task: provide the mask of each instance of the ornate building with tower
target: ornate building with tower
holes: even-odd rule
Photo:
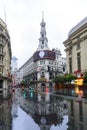
[[[42,16],[42,21],[40,25],[41,27],[39,42],[39,43],[38,47],[36,51],[28,61],[18,70],[20,74],[18,75],[20,76],[19,79],[21,79],[25,80],[28,85],[36,87],[37,90],[40,91],[45,91],[45,88],[48,87],[49,87],[50,92],[53,88],[53,84],[52,80],[55,75],[60,75],[65,73],[65,71],[66,70],[62,69],[66,67],[66,59],[65,62],[64,61],[63,63],[64,59],[61,55],[61,53],[59,49],[53,49],[51,50],[48,45],[48,39],[46,33],[46,22],[45,24],[44,19]],[[21,77],[21,73],[23,77],[22,79]]]

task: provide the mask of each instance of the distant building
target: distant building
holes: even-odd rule
[[[14,56],[13,56],[11,61],[11,65],[12,69],[11,67],[12,73],[16,71],[17,71],[18,67],[17,69],[17,61],[18,59]]]
[[[66,40],[63,42],[65,47],[66,55],[66,59],[67,69],[68,73],[82,72],[82,73],[87,71],[87,60],[86,62],[87,58],[87,17],[86,17],[81,21],[69,31],[68,37],[67,40]]]
[[[55,60],[57,64],[60,75],[61,73],[65,74],[66,72],[66,58],[64,56],[63,58],[61,52],[58,48],[54,49],[56,48],[52,49],[53,52],[54,50],[56,57],[56,59]]]
[[[54,76],[59,75],[61,75],[65,73],[65,70],[63,68],[65,67],[65,63],[63,61],[63,57],[62,59],[61,53],[59,49],[54,49],[50,50],[50,48],[48,46],[48,39],[46,35],[46,23],[44,22],[44,18],[42,18],[42,21],[40,25],[41,27],[39,42],[39,43],[38,47],[36,51],[32,56],[19,70],[20,75],[21,79],[25,80],[28,85],[35,86],[36,84],[36,89],[39,91],[45,91],[45,86],[49,87],[50,90],[54,89],[53,88],[53,84],[52,80]],[[23,75],[23,79],[22,77]]]
[[[8,95],[9,89],[11,86],[11,56],[12,58],[11,46],[9,32],[8,32],[6,23],[4,23],[4,22],[1,18],[0,20],[0,95],[4,94],[3,95],[3,96],[5,99]]]
[[[16,86],[14,85],[18,84],[17,79],[17,74],[16,74],[18,69],[17,66],[17,61],[18,59],[14,56],[13,55],[11,62],[11,67],[12,79],[12,86]]]

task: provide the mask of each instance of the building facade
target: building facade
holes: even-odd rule
[[[87,61],[86,63],[87,57],[87,17],[84,18],[84,19],[71,29],[68,35],[67,41],[66,39],[64,42],[63,41],[65,47],[66,55],[66,64],[68,73],[81,72],[82,72],[82,73],[87,71]]]
[[[38,91],[41,90],[39,91],[44,91],[45,86],[49,87],[50,90],[52,90],[53,85],[52,80],[54,76],[63,74],[64,72],[65,74],[65,70],[62,69],[66,66],[66,63],[61,61],[63,61],[62,55],[61,57],[61,53],[59,49],[54,49],[50,50],[50,48],[48,46],[48,39],[46,35],[46,23],[45,23],[43,18],[42,17],[42,21],[40,25],[41,27],[39,42],[39,43],[38,47],[36,51],[28,61],[18,70],[20,74],[21,74],[19,78],[20,78],[26,81],[27,84],[31,85],[35,83],[36,87],[38,86]],[[22,77],[23,75],[23,79]]]
[[[18,59],[14,56],[13,55],[11,62],[11,68],[12,80],[12,86],[16,86],[14,85],[18,84],[17,78],[17,74],[16,74],[18,69],[17,65],[17,61]]]
[[[11,57],[12,55],[11,50],[11,46],[9,33],[7,29],[7,27],[3,20],[1,18],[0,20],[0,95],[4,94],[3,95],[3,97],[7,97],[9,89],[9,88],[11,85]]]

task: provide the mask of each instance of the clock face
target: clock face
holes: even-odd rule
[[[40,121],[43,125],[45,125],[47,121],[45,118],[46,117],[42,117]]]
[[[45,52],[44,51],[40,51],[39,54],[40,57],[43,58],[45,54]]]

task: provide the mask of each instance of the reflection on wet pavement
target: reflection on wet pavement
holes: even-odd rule
[[[24,126],[20,129],[25,129],[25,127],[31,128],[32,130],[35,129],[40,130],[38,129],[43,130],[50,130],[53,125],[56,126],[53,128],[60,126],[61,124],[61,127],[64,120],[63,116],[66,115],[67,115],[67,108],[66,103],[67,103],[64,99],[60,98],[56,99],[55,98],[50,96],[48,92],[48,94],[42,93],[36,93],[34,94],[34,98],[32,97],[31,99],[29,96],[27,100],[24,95],[25,94],[20,95],[18,91],[14,97],[13,95],[13,100],[14,100],[13,104],[12,113],[13,117],[13,121],[15,125],[15,129],[13,126],[13,130],[16,130],[17,130],[17,129],[21,122],[22,122],[22,125],[20,127],[23,125]],[[30,123],[32,120],[32,123],[30,124],[26,124],[27,121],[28,123],[28,119]],[[16,118],[15,120],[15,115],[16,116],[19,116],[17,117]],[[27,116],[28,118],[26,122],[26,120]],[[33,127],[31,124],[33,123]],[[20,118],[20,116],[21,116],[23,117]],[[16,123],[19,122],[20,122],[20,123]],[[67,128],[67,125],[66,126]]]
[[[16,90],[15,94],[14,92],[12,98],[8,100],[0,100],[0,130],[19,130],[17,129],[26,130],[61,130],[87,130],[87,101],[85,98],[77,97],[71,97],[56,95],[55,96],[51,94],[47,93],[33,93],[35,94],[31,97],[27,96],[27,97],[23,94],[25,93],[20,93],[20,91],[16,89]]]
[[[1,100],[0,101],[0,130],[11,130],[12,128],[12,124],[11,126],[12,121],[11,114],[11,100],[10,99],[8,100],[3,100],[5,101]]]

